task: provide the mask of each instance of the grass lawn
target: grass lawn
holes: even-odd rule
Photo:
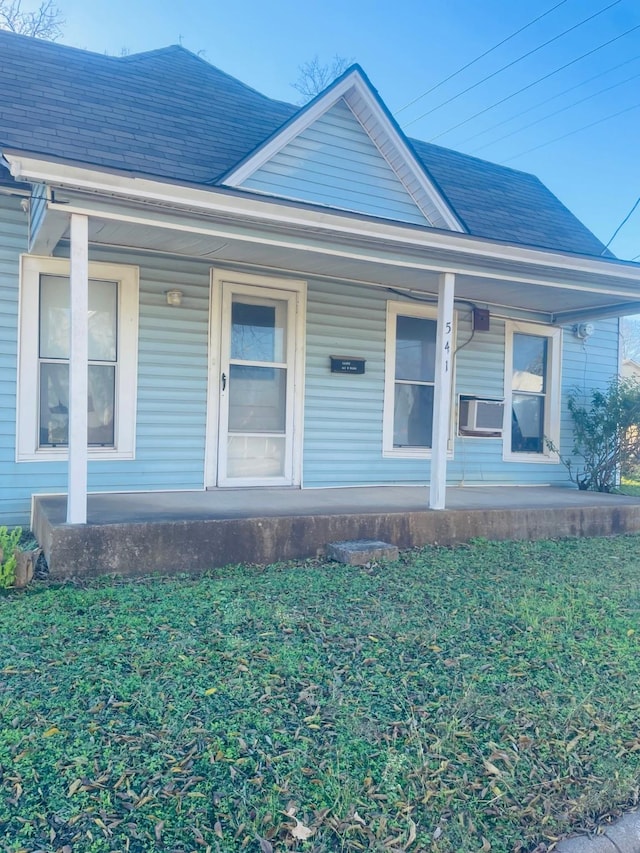
[[[403,553],[397,563],[356,568],[314,561],[221,570],[208,577],[96,582],[86,586],[37,584],[25,592],[0,596],[0,850],[90,853],[105,851],[399,851],[542,851],[558,837],[636,802],[640,775],[640,536],[612,539],[527,543],[479,543],[455,549],[429,548]]]

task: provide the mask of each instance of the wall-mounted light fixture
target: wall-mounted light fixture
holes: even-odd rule
[[[183,292],[178,289],[173,289],[165,292],[167,305],[174,307],[178,307],[182,304]]]

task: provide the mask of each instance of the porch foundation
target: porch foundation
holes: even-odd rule
[[[428,511],[426,488],[381,487],[364,489],[278,490],[231,492],[163,493],[89,496],[89,522],[84,525],[64,524],[65,496],[35,496],[32,527],[48,561],[52,578],[89,577],[112,573],[127,576],[200,572],[235,563],[267,564],[281,560],[308,558],[324,555],[328,543],[347,540],[381,540],[403,548],[432,544],[450,546],[481,537],[492,540],[531,540],[549,538],[605,536],[640,532],[640,499],[581,492],[572,489],[491,487],[448,489],[446,511]]]

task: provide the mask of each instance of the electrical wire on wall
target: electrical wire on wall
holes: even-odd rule
[[[437,305],[438,300],[431,297],[423,297],[408,291],[404,291],[390,287],[386,290],[396,295],[407,298],[411,300],[425,304]],[[465,342],[456,347],[452,354],[452,369],[455,369],[455,361],[458,353],[472,342],[475,336],[475,330],[471,322],[471,335]],[[467,300],[461,300],[455,299],[454,304],[469,306],[470,310],[469,318],[471,319],[473,315],[473,311],[477,308],[476,304]]]

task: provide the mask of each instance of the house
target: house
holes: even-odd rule
[[[617,260],[534,176],[406,137],[363,72],[354,65],[304,108],[269,99],[179,46],[115,58],[0,31],[0,524],[28,524],[33,494],[68,494],[67,523],[86,522],[87,493],[281,487],[312,488],[429,483],[431,509],[445,508],[445,485],[566,485],[566,472],[545,440],[568,451],[572,429],[564,400],[571,386],[605,384],[619,369],[618,317],[640,311],[640,267]]]
[[[628,358],[623,358],[620,367],[620,376],[626,379],[631,379],[636,381],[640,381],[640,363],[634,359]]]

